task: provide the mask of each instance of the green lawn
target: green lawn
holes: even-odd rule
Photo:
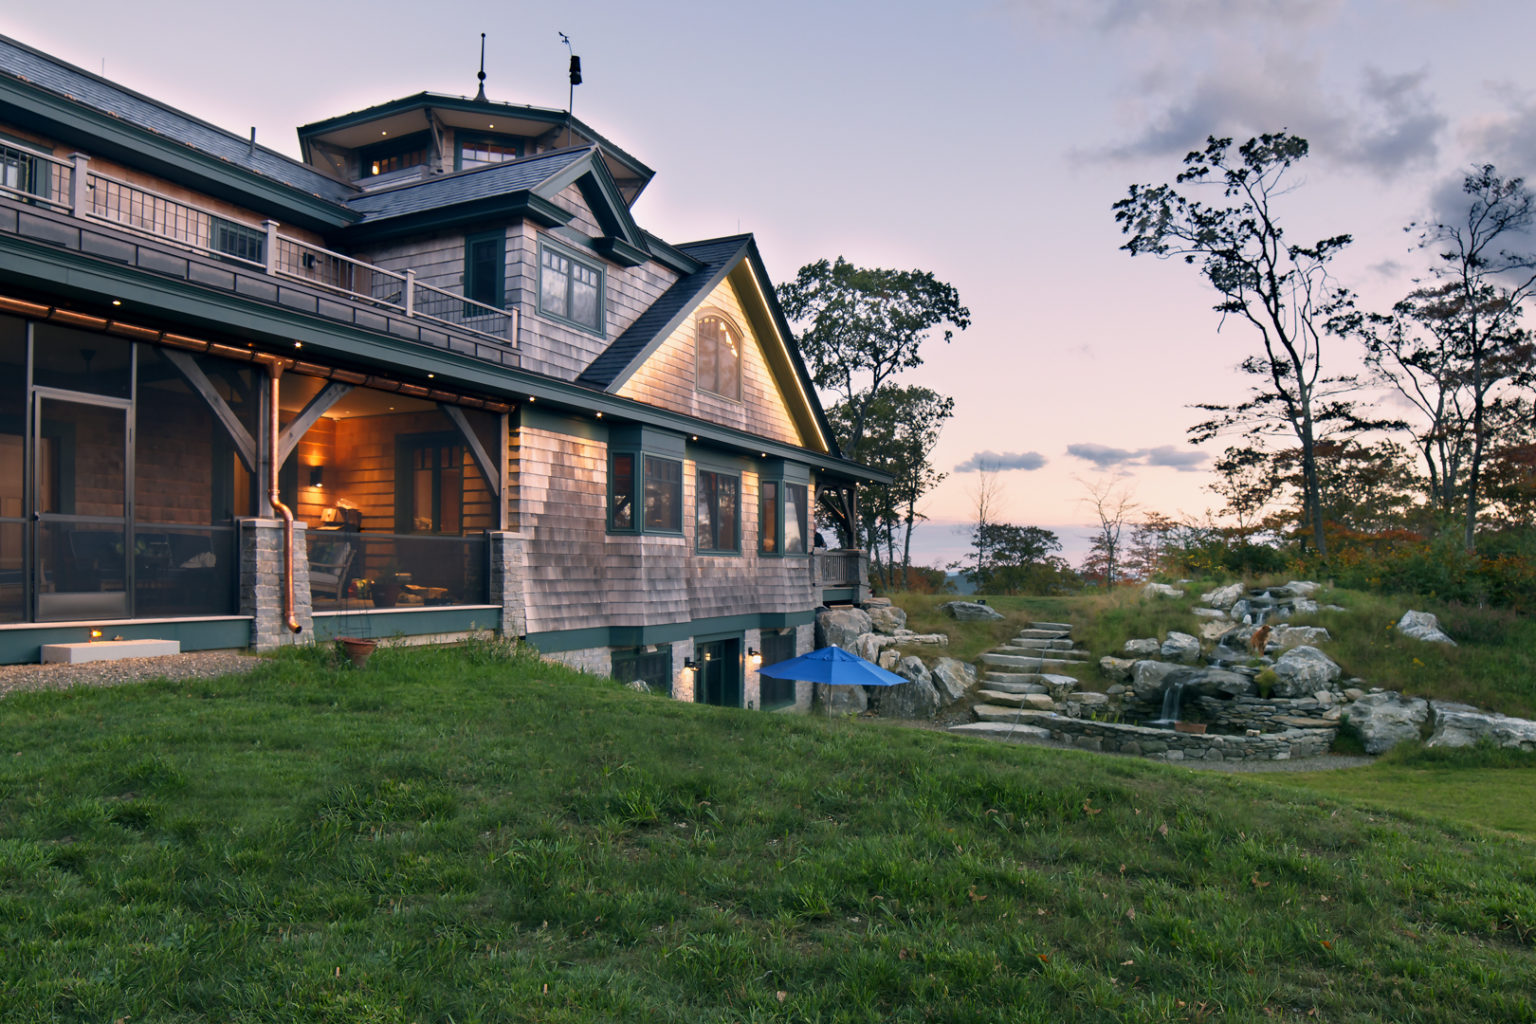
[[[965,740],[877,722],[769,715],[672,703],[477,645],[466,651],[381,650],[366,671],[337,668],[319,654],[284,658],[240,679],[6,696],[0,709],[0,1020],[11,1021],[1083,1021],[1536,1021],[1536,842],[1367,808],[1309,790],[1134,761]]]

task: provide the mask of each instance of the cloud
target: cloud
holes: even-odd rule
[[[1090,443],[1078,443],[1067,446],[1067,454],[1089,462],[1102,471],[1124,471],[1134,466],[1171,468],[1179,472],[1196,472],[1204,469],[1210,458],[1203,453],[1169,445],[1138,449],[1125,449]]]
[[[1355,98],[1325,86],[1319,66],[1288,53],[1242,46],[1195,73],[1192,82],[1188,75],[1167,76],[1154,69],[1139,76],[1148,90],[1139,94],[1132,115],[1143,128],[1129,139],[1106,150],[1112,159],[1177,158],[1200,147],[1207,136],[1243,139],[1284,128],[1309,140],[1313,157],[1387,178],[1435,158],[1447,120],[1427,93],[1425,72],[1389,74],[1367,67],[1361,93]]]
[[[1044,466],[1048,460],[1038,452],[1004,453],[997,453],[990,451],[981,451],[954,467],[954,472],[965,472],[981,470],[993,471],[1014,470],[1037,470]]]
[[[1207,29],[1214,25],[1229,26],[1236,22],[1268,23],[1292,29],[1324,20],[1341,6],[1340,0],[1016,0],[1013,7],[1049,25],[1096,29],[1105,32],[1146,31],[1165,33]]]

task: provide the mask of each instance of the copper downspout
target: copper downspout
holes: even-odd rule
[[[269,500],[272,506],[283,519],[283,611],[288,629],[296,635],[302,627],[295,614],[294,577],[294,513],[280,501],[279,477],[280,461],[280,378],[283,371],[282,361],[277,359],[265,360],[268,369],[270,385],[269,452],[268,466],[269,470]]]

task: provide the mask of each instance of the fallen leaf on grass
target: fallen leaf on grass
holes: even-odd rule
[[[1253,871],[1251,878],[1251,884],[1256,888],[1262,888],[1269,887],[1272,883],[1260,881],[1258,871]]]
[[[784,1003],[787,997],[787,992],[779,989],[776,993],[777,1002]]]
[[[1162,823],[1158,826],[1157,833],[1160,837],[1166,837],[1168,834],[1168,827],[1166,823]]]
[[[1087,815],[1096,815],[1101,813],[1102,809],[1096,809],[1091,807],[1091,798],[1084,801],[1082,809]]]

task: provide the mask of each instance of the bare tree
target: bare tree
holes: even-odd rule
[[[1112,588],[1118,577],[1118,568],[1123,556],[1123,530],[1141,506],[1134,499],[1134,492],[1129,486],[1111,478],[1102,478],[1092,482],[1077,477],[1085,492],[1082,502],[1092,508],[1098,523],[1098,528],[1092,539],[1091,552],[1084,564],[1084,575],[1096,575],[1101,572],[1105,580],[1106,589]]]

